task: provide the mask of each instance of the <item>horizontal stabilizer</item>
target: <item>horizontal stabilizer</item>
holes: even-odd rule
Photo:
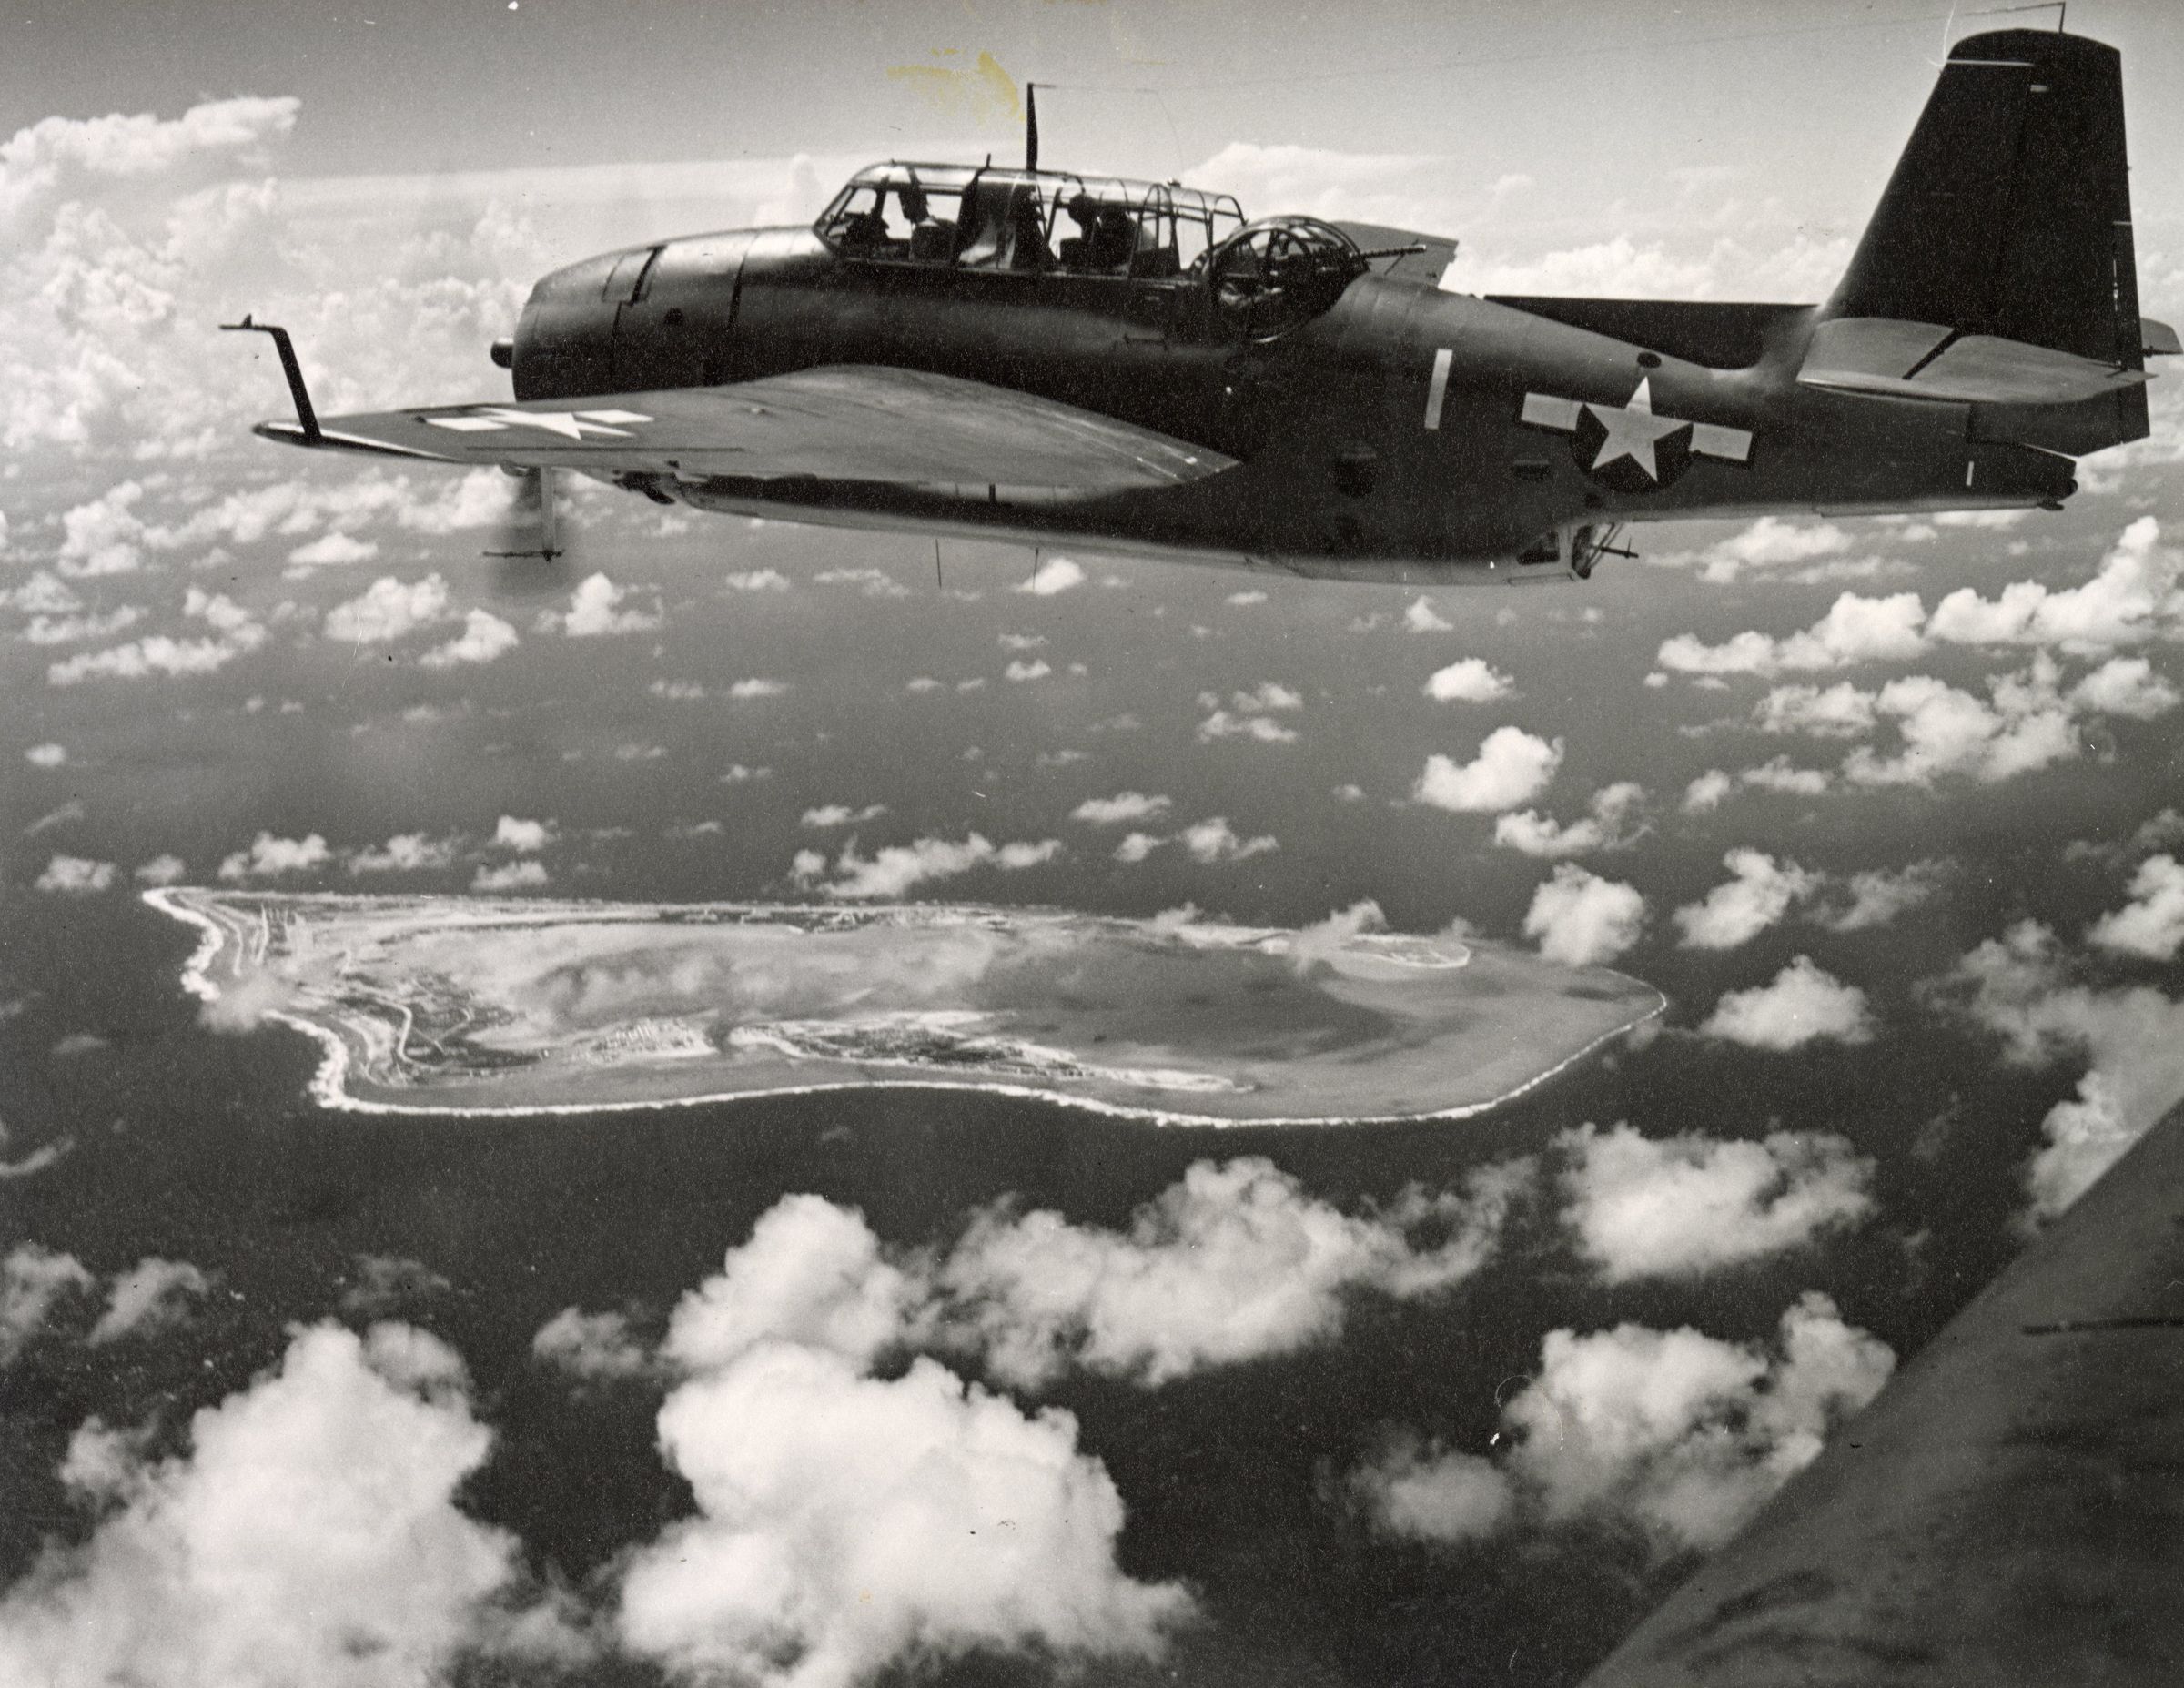
[[[935,373],[875,366],[835,365],[729,385],[497,404],[476,404],[323,419],[313,439],[293,422],[261,423],[259,434],[290,443],[511,470],[571,469],[600,475],[648,475],[674,480],[781,480],[1026,492],[1067,500],[1173,486],[1219,472],[1234,460],[1198,445],[1049,399]]]
[[[2143,383],[2147,374],[2049,348],[1987,335],[1960,334],[1936,324],[1871,318],[1847,318],[1817,325],[1798,379],[1803,385],[1970,404],[2057,405],[2075,403]]]
[[[2184,354],[2184,342],[2180,342],[2177,330],[2169,325],[2149,318],[2141,318],[2139,323],[2142,356],[2171,356]]]

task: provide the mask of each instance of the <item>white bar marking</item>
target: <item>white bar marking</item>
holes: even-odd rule
[[[1443,348],[1435,352],[1423,421],[1426,430],[1439,430],[1452,358],[1452,349]]]
[[[1525,424],[1568,431],[1575,430],[1581,408],[1576,401],[1558,396],[1528,392],[1524,396],[1520,420]]]
[[[1700,454],[1743,463],[1748,461],[1752,442],[1750,431],[1715,424],[1694,423],[1692,450]]]

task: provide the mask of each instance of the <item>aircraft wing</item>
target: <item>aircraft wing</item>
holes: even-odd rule
[[[836,364],[730,385],[542,401],[469,404],[259,424],[258,434],[301,445],[470,465],[653,474],[687,480],[719,477],[1043,490],[1061,497],[1088,497],[1178,485],[1233,467],[1234,460],[1205,448],[1067,405],[972,380],[888,367]]]
[[[1584,1683],[1588,1688],[2041,1688],[2066,1683],[2138,1688],[2184,1682],[2184,1107],[2166,1118],[1926,1347],[1747,1528],[1673,1594]]]

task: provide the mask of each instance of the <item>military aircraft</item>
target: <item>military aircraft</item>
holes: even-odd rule
[[[318,419],[285,331],[243,319],[276,339],[298,414],[256,431],[305,447],[500,468],[536,479],[573,470],[661,502],[807,522],[1080,544],[1346,579],[1431,584],[1587,576],[1634,523],[1678,518],[2058,506],[2076,489],[2073,458],[2146,435],[2145,354],[2178,351],[2175,332],[2138,316],[2118,54],[2083,36],[2007,29],[1956,45],[1841,283],[1821,306],[1461,295],[1438,286],[1454,243],[1407,231],[1284,215],[1249,223],[1229,196],[1038,167],[1035,102],[1024,168],[889,162],[858,172],[813,226],[703,235],[601,255],[544,277],[492,359],[512,373],[515,399]]]

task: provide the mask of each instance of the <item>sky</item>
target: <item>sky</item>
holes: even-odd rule
[[[1107,1680],[1384,1684],[1484,1673],[1572,1683],[2183,1091],[2183,403],[2156,380],[2150,440],[2088,460],[2062,513],[1663,526],[1584,584],[1420,592],[1004,546],[925,542],[698,515],[579,488],[554,566],[487,561],[511,521],[503,477],[303,458],[248,434],[283,398],[262,346],[211,329],[246,309],[294,329],[322,411],[506,396],[485,355],[545,269],[645,236],[806,217],[872,157],[1013,149],[1006,82],[1036,76],[1050,160],[1184,177],[1245,201],[1454,235],[1464,288],[1795,301],[1825,295],[1931,82],[1945,19],[1905,7],[1098,7],[588,8],[522,5],[203,14],[153,34],[134,7],[14,15],[0,65],[19,124],[0,169],[0,1673],[70,1682],[1044,1682],[1089,1663]],[[1474,935],[1636,974],[1671,998],[1658,1028],[1480,1120],[1300,1131],[1170,1131],[1005,1099],[891,1093],[539,1121],[369,1120],[314,1106],[307,1041],[181,991],[192,935],[136,895],[164,884],[680,901],[886,895]],[[2123,47],[2146,310],[2184,314],[2174,30],[2159,6],[2080,5],[2072,22]]]

